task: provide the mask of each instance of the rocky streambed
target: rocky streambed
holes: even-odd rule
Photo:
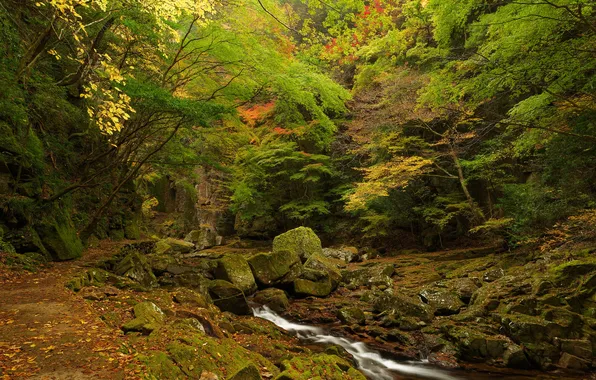
[[[491,248],[431,253],[399,252],[390,257],[376,258],[374,253],[347,247],[323,250],[320,241],[310,229],[300,228],[278,236],[271,247],[250,247],[244,242],[197,251],[194,243],[175,240],[141,242],[128,245],[115,255],[72,279],[67,285],[105,312],[102,317],[108,325],[119,328],[133,341],[147,373],[158,378],[308,379],[312,378],[335,379],[364,378],[357,361],[345,348],[330,341],[316,345],[302,340],[267,321],[252,316],[251,305],[266,305],[287,320],[324,328],[330,335],[364,343],[384,358],[401,363],[426,361],[433,367],[446,370],[460,378],[586,378],[593,370],[596,345],[596,261],[591,246],[562,247],[550,252],[499,252]],[[394,373],[399,379],[417,375]]]

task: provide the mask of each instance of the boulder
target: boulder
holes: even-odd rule
[[[196,332],[205,333],[205,328],[198,319],[194,318],[183,318],[181,319],[177,319],[172,325],[173,328],[179,329],[186,332],[191,331]]]
[[[339,269],[327,258],[321,254],[316,253],[310,256],[304,264],[304,269],[310,269],[320,271],[327,273],[328,277],[331,282],[332,290],[336,289],[342,279],[342,275]]]
[[[280,289],[273,288],[269,288],[257,292],[252,300],[257,303],[268,307],[274,311],[280,313],[286,310],[289,306],[289,302],[287,297],[284,291]]]
[[[344,307],[337,311],[337,317],[342,323],[351,325],[355,324],[364,325],[365,323],[365,316],[364,312],[360,309],[356,307]]]
[[[447,334],[451,341],[455,342],[461,357],[466,360],[489,359],[496,359],[502,357],[509,343],[507,339],[501,337],[486,335],[477,329],[458,326],[454,326],[449,329]]]
[[[148,334],[162,326],[165,321],[165,315],[158,306],[151,302],[141,302],[134,306],[134,312],[135,318],[122,326],[122,330],[125,332],[140,332],[144,334]]]
[[[589,340],[563,339],[557,339],[556,341],[560,346],[561,351],[583,359],[592,359],[593,355],[592,345]]]
[[[484,273],[483,278],[484,282],[492,282],[497,280],[503,277],[504,276],[504,272],[502,268],[493,268],[495,269],[491,269]]]
[[[191,252],[195,249],[195,245],[191,242],[186,241],[184,240],[172,238],[171,237],[164,240],[165,243],[171,247],[171,251],[174,253],[178,253],[182,254]]]
[[[289,283],[299,276],[302,270],[302,265],[299,257],[295,252],[278,250],[272,253],[260,253],[253,256],[248,259],[248,263],[256,280],[260,285],[269,286],[280,283]]]
[[[476,280],[469,278],[458,278],[454,279],[436,282],[433,288],[443,288],[455,293],[465,304],[469,303],[471,299],[473,294],[478,290],[480,281],[477,278]]]
[[[344,263],[349,263],[353,261],[357,257],[358,253],[358,249],[354,247],[342,247],[338,248],[323,248],[322,252],[325,257],[330,258],[336,259],[346,262]]]
[[[184,240],[187,242],[193,243],[196,247],[197,250],[201,250],[213,247],[217,245],[217,239],[218,235],[213,228],[207,226],[203,226],[196,230],[194,230],[188,233]]]
[[[217,261],[218,263],[215,273],[216,278],[228,281],[240,288],[247,296],[254,293],[257,289],[257,286],[252,271],[245,258],[239,255],[228,255]]]
[[[254,364],[250,363],[230,376],[227,380],[262,380],[259,370]]]
[[[562,368],[569,369],[580,370],[584,371],[589,369],[591,366],[591,361],[572,355],[568,353],[563,353],[560,359],[559,358],[558,366]]]
[[[164,256],[168,254],[171,254],[173,251],[172,247],[167,243],[165,239],[157,242],[155,246],[155,254],[160,256]]]
[[[435,315],[448,315],[457,314],[464,305],[459,296],[453,292],[447,290],[425,289],[419,294],[423,302],[429,304],[434,310]]]
[[[313,281],[308,279],[298,278],[293,283],[293,293],[298,297],[308,297],[306,296],[324,297],[328,296],[332,291],[332,286],[331,282],[328,278],[325,280]]]
[[[210,298],[206,295],[190,289],[184,288],[180,288],[173,294],[173,298],[174,302],[184,305],[188,305],[201,308],[207,308],[211,302]]]
[[[173,257],[169,255],[165,254],[152,254],[147,256],[148,261],[154,274],[160,275],[167,271],[168,266],[177,264],[177,260]]]
[[[510,344],[506,349],[503,355],[503,362],[506,367],[520,369],[531,369],[531,364],[525,354],[523,348],[515,344]]]
[[[34,227],[43,245],[54,260],[61,261],[70,260],[81,257],[83,250],[83,245],[77,234],[76,230],[69,216],[64,213],[58,213],[56,217],[45,220],[39,225]]]
[[[341,379],[366,380],[366,378],[362,373],[351,366],[349,362],[335,355],[321,354],[308,357],[297,357],[290,360],[286,360],[282,361],[280,368],[282,372],[275,380],[299,380],[322,379]]]
[[[303,263],[313,254],[323,254],[321,242],[320,240],[313,230],[307,227],[299,227],[289,231],[275,237],[273,243],[273,252],[284,251],[288,251],[298,255]]]
[[[145,256],[137,252],[133,252],[124,257],[114,268],[114,272],[118,275],[132,279],[145,287],[152,287],[157,284],[157,280]]]
[[[434,311],[431,306],[425,304],[418,299],[413,298],[403,295],[393,295],[385,293],[377,294],[373,299],[373,310],[378,313],[384,313],[391,312],[399,316],[414,317],[426,322],[431,321],[434,315]]]
[[[225,280],[212,280],[209,285],[209,293],[215,305],[223,311],[228,311],[238,315],[246,315],[250,314],[250,308],[242,290],[235,285]]]
[[[391,287],[392,283],[391,277],[395,271],[393,264],[379,264],[364,268],[360,268],[352,271],[348,270],[341,271],[342,277],[342,281],[348,288],[353,289],[364,286],[370,287],[377,286]]]

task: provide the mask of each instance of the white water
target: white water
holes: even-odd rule
[[[265,306],[253,309],[253,313],[257,317],[268,320],[285,330],[293,332],[300,338],[317,343],[338,345],[342,347],[353,356],[357,363],[360,370],[364,372],[369,378],[383,380],[390,380],[394,379],[395,373],[399,373],[431,379],[444,380],[454,380],[458,379],[442,371],[422,366],[424,362],[408,362],[408,364],[399,363],[388,359],[382,358],[380,354],[370,349],[363,342],[355,342],[347,339],[326,334],[321,328],[293,323],[284,319]]]

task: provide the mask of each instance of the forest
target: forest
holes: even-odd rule
[[[0,0],[0,377],[198,379],[547,379],[584,378],[596,365],[596,3],[585,0]],[[354,347],[361,341],[379,358],[371,366]],[[316,326],[308,333],[293,323]],[[346,337],[350,345],[327,337]]]

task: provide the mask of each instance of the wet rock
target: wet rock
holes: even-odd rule
[[[244,257],[237,255],[228,255],[218,261],[218,265],[215,271],[215,278],[228,281],[240,288],[246,296],[253,294],[257,289],[257,287],[254,276],[248,263]]]
[[[157,285],[157,280],[145,256],[137,252],[133,252],[127,256],[115,266],[114,271],[117,275],[123,276],[131,279],[146,287],[152,287]]]
[[[154,254],[146,256],[148,261],[154,274],[158,275],[158,276],[166,272],[168,266],[177,264],[177,260],[173,257],[169,255],[165,254]]]
[[[504,272],[502,268],[494,268],[484,273],[483,278],[484,282],[492,282],[497,280],[503,277],[504,276]]]
[[[228,377],[228,380],[262,380],[262,377],[260,375],[259,370],[254,364],[250,363],[235,373]]]
[[[506,367],[520,369],[531,369],[531,364],[525,354],[523,348],[517,345],[513,344],[509,344],[503,355],[503,362]]]
[[[564,327],[556,323],[547,321],[538,317],[534,317],[518,314],[504,316],[501,322],[505,332],[512,340],[519,344],[522,343],[530,343],[549,342],[556,337],[565,338],[569,334]]]
[[[324,279],[319,279],[316,281],[314,281],[302,278],[296,279],[293,283],[293,293],[298,297],[306,297],[310,296],[321,297],[325,297],[329,295],[332,291],[332,284],[331,282],[324,272],[318,272],[323,275]],[[305,273],[313,273],[316,271],[310,270]]]
[[[313,230],[307,227],[298,227],[298,228],[288,231],[280,235],[276,236],[273,242],[273,252],[284,251],[288,251],[299,256],[302,262],[305,262],[312,254],[323,254],[322,248],[320,240]]]
[[[218,241],[218,236],[214,229],[210,227],[206,226],[192,231],[183,239],[187,242],[193,243],[196,247],[197,250],[201,250],[213,247],[217,245]]]
[[[464,359],[473,361],[479,359],[495,359],[500,357],[503,355],[508,344],[508,340],[495,336],[486,335],[476,329],[458,326],[455,326],[448,329],[448,335],[456,344],[462,358]]]
[[[362,373],[352,367],[349,362],[335,355],[319,354],[308,357],[297,357],[290,360],[284,360],[281,364],[281,373],[275,380],[299,380],[322,379],[340,379],[367,380]]]
[[[505,312],[509,314],[516,313],[528,315],[532,316],[537,314],[536,307],[537,309],[537,302],[535,298],[531,297],[524,297],[513,302],[508,304],[505,308]]]
[[[560,347],[561,351],[583,359],[592,359],[593,355],[592,346],[591,342],[588,340],[562,339],[556,339],[555,341]]]
[[[429,305],[425,304],[419,300],[403,295],[393,295],[382,293],[375,296],[373,300],[373,308],[376,313],[384,313],[391,312],[400,316],[405,316],[414,317],[426,322],[431,321],[435,312]]]
[[[338,248],[323,248],[322,252],[325,257],[330,258],[337,259],[342,261],[346,263],[352,262],[358,254],[358,249],[354,247],[342,247]]]
[[[478,290],[480,281],[469,278],[459,278],[455,279],[437,282],[434,287],[439,288],[445,288],[458,295],[462,302],[468,304],[471,299],[473,294]]]
[[[327,258],[320,254],[312,254],[309,258],[304,264],[304,269],[309,269],[326,272],[331,283],[333,291],[338,286],[342,278],[342,275],[338,268]]]
[[[298,277],[302,269],[302,265],[299,257],[296,252],[279,250],[272,253],[260,253],[253,256],[248,259],[248,263],[256,280],[260,285],[269,286],[279,283],[285,282],[289,282]]]
[[[420,294],[422,301],[430,305],[434,310],[434,315],[448,315],[457,314],[464,305],[459,296],[452,292],[444,290],[425,289]]]
[[[441,368],[450,369],[456,369],[460,367],[459,363],[458,363],[456,358],[452,355],[447,353],[439,352],[433,352],[428,355],[428,362],[433,365]]]
[[[289,302],[287,297],[284,291],[280,289],[273,288],[269,288],[257,292],[252,300],[257,303],[268,307],[274,311],[280,313],[286,310],[289,306]]]
[[[182,305],[188,305],[203,308],[207,308],[211,302],[211,300],[203,294],[186,288],[181,288],[173,294],[173,301]]]
[[[555,363],[557,363],[560,357],[560,351],[555,347],[551,344],[543,342],[537,343],[524,343],[524,349],[525,353],[532,366],[539,368],[545,371],[550,370],[554,368]]]
[[[122,326],[122,330],[125,332],[132,332],[130,331],[140,332],[144,334],[148,334],[161,327],[165,321],[165,315],[158,306],[151,302],[142,302],[135,305],[134,310],[135,318]]]
[[[556,281],[559,285],[568,285],[576,281],[580,277],[590,273],[596,273],[596,259],[592,258],[585,260],[575,260],[565,263],[553,268],[552,272],[554,273]]]
[[[350,325],[354,324],[365,325],[365,316],[364,312],[360,309],[356,307],[344,307],[337,311],[337,317],[342,323]]]
[[[558,366],[562,368],[569,369],[581,370],[583,371],[588,370],[591,366],[591,361],[575,356],[565,352],[561,357],[558,362]]]
[[[209,293],[215,305],[223,311],[228,311],[238,315],[246,315],[250,314],[250,308],[244,294],[241,289],[229,282],[222,280],[213,280],[209,285]]]
[[[390,287],[392,283],[391,277],[395,271],[393,264],[379,264],[366,268],[360,268],[352,271],[348,270],[341,271],[342,277],[342,282],[350,289],[355,289],[359,287],[366,286],[370,287],[377,286],[385,286]]]
[[[195,268],[190,266],[180,265],[179,266],[176,262],[171,264],[167,265],[165,271],[166,272],[173,275],[179,275],[196,272]]]

